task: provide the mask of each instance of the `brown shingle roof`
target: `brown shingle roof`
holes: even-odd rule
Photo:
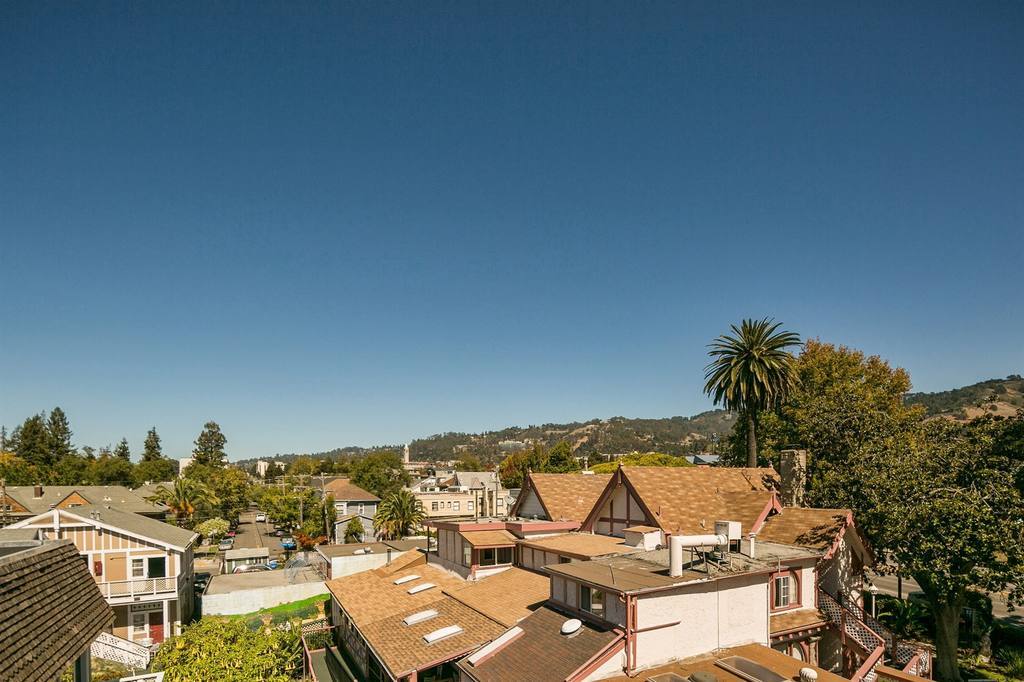
[[[461,587],[452,588],[445,590],[451,597],[498,622],[505,626],[511,626],[531,613],[549,597],[549,578],[520,568],[514,567],[483,580],[470,583]]]
[[[425,605],[442,597],[442,590],[465,584],[462,580],[445,571],[428,564],[402,564],[403,556],[384,571],[378,569],[357,573],[327,582],[326,586],[340,605],[356,622],[361,631],[366,624],[375,622],[399,613],[406,613],[424,609]],[[430,582],[436,587],[414,594],[408,594],[409,588]],[[419,575],[418,579],[398,585],[393,581],[409,575]],[[414,555],[419,554],[418,559],[423,559],[424,555],[417,553],[409,553]]]
[[[473,547],[489,547],[515,545],[517,538],[506,530],[495,530],[489,531],[485,530],[483,531],[468,531],[460,532],[461,537]]]
[[[806,628],[825,623],[826,619],[818,609],[800,609],[771,615],[770,618],[770,632],[774,635],[780,633]]]
[[[561,682],[585,665],[590,659],[623,636],[609,626],[586,621],[578,632],[571,636],[560,635],[560,628],[565,621],[574,617],[556,610],[550,605],[545,605],[517,624],[523,630],[523,634],[497,650],[494,654],[474,666],[465,660],[459,662],[459,667],[479,682],[504,682],[529,678],[533,682]]]
[[[847,509],[816,509],[785,507],[781,513],[770,516],[757,536],[758,540],[819,549],[825,549],[831,546],[840,530],[844,527],[851,512]]]
[[[501,634],[505,630],[503,626],[452,598],[444,597],[395,614],[365,626],[360,625],[360,630],[384,665],[398,677],[428,665],[459,657],[468,653]],[[426,634],[455,624],[462,628],[462,632],[439,640],[431,644],[426,643],[423,638]],[[403,621],[408,615],[426,609],[438,611],[438,616],[422,622],[407,626]]]
[[[106,603],[74,545],[69,541],[55,541],[0,556],[0,680],[24,682],[49,681],[57,678],[70,663],[89,647],[94,638],[114,622],[114,614]]]
[[[343,478],[328,482],[324,485],[325,494],[330,494],[334,497],[335,501],[349,501],[380,502],[380,498],[354,484],[348,478]]]
[[[710,532],[716,520],[740,520],[743,533],[750,532],[756,520],[772,500],[772,492],[778,484],[778,476],[772,468],[679,467],[654,467],[622,466],[621,473],[654,516],[654,520],[667,532],[689,534]]]
[[[530,473],[529,484],[538,496],[549,515],[551,521],[583,521],[589,513],[611,478],[611,474],[562,474]],[[525,495],[525,489],[519,496]]]
[[[626,546],[621,538],[585,533],[571,533],[518,541],[521,546],[540,549],[576,558],[584,559],[593,557],[636,552],[637,548]]]

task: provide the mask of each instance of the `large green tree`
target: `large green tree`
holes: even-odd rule
[[[220,427],[216,422],[208,421],[204,426],[203,430],[194,443],[193,456],[195,463],[213,466],[222,466],[222,461],[225,456],[225,447],[227,440],[221,431]]]
[[[131,462],[106,452],[94,460],[89,461],[86,469],[89,482],[95,485],[130,485],[133,481],[134,470]]]
[[[177,524],[182,527],[190,528],[194,525],[196,512],[203,508],[213,508],[218,502],[217,498],[204,483],[189,477],[179,477],[169,484],[158,486],[153,495],[146,498],[150,501],[162,503],[167,506],[169,511],[174,514]]]
[[[114,455],[126,461],[130,461],[131,455],[130,448],[127,439],[123,437],[114,449]]]
[[[384,539],[396,540],[404,538],[417,528],[425,517],[425,512],[421,503],[409,490],[399,489],[383,499],[379,506],[373,520],[375,532]]]
[[[758,413],[774,408],[782,402],[798,383],[794,358],[788,349],[800,344],[799,336],[792,332],[780,331],[781,324],[765,318],[761,320],[744,319],[739,326],[731,325],[731,333],[720,336],[711,343],[709,353],[713,361],[707,366],[705,376],[705,392],[711,396],[714,402],[743,416],[747,425],[747,467],[758,466],[758,454],[756,433]]]
[[[1007,432],[1021,428],[1019,415],[1014,421],[986,418],[968,423],[933,420],[917,424],[901,433],[867,443],[849,456],[845,467],[834,472],[837,481],[858,492],[850,502],[879,559],[878,571],[912,576],[921,587],[935,617],[937,654],[935,671],[938,680],[957,682],[961,679],[957,659],[960,616],[971,589],[990,593],[1007,590],[1010,602],[1020,604],[1024,596],[1024,502],[1018,483],[1024,457],[1021,452],[1008,452],[1004,446]]]
[[[286,630],[276,628],[251,632],[242,620],[228,620],[214,617],[203,619],[185,629],[183,633],[164,642],[153,661],[152,670],[165,672],[165,682],[250,682],[255,679],[267,682],[292,682],[301,671],[302,661],[302,648],[298,627]]]
[[[11,438],[13,451],[22,459],[31,464],[43,468],[53,465],[50,437],[46,424],[46,418],[44,414],[37,414],[26,419],[23,424],[16,428]]]
[[[177,463],[167,458],[157,458],[159,459],[144,460],[135,465],[133,474],[133,478],[136,485],[144,485],[149,483],[164,482],[169,482],[176,477],[178,470]]]
[[[71,442],[72,432],[66,415],[60,406],[52,408],[47,421],[47,430],[49,439],[50,455],[51,462],[57,462],[63,458],[71,455],[75,452]]]
[[[148,462],[163,459],[161,440],[154,425],[148,432],[144,442],[143,451],[141,459],[142,462]]]
[[[351,480],[358,486],[382,499],[399,490],[409,483],[410,477],[403,467],[403,460],[398,454],[390,451],[378,451],[367,455],[353,465],[351,471]]]

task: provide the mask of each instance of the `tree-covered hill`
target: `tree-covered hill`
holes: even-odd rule
[[[1015,414],[1017,410],[1024,408],[1024,378],[1017,374],[1013,374],[1004,379],[992,379],[955,389],[932,393],[912,393],[907,395],[906,400],[907,404],[919,404],[924,406],[929,416],[939,416],[963,420],[972,419],[987,413],[996,415],[1007,416]]]

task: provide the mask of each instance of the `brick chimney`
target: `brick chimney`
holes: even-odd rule
[[[789,449],[780,452],[780,469],[781,483],[780,500],[784,506],[799,507],[803,505],[807,479],[807,460],[808,454],[806,450]]]
[[[43,487],[40,485],[35,485],[33,491],[33,498],[38,499],[42,498],[43,494]]]

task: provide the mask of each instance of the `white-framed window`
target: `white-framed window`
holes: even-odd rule
[[[794,572],[790,571],[784,573],[778,574],[773,577],[772,602],[772,608],[777,610],[792,607],[800,604],[799,582]]]
[[[603,618],[604,612],[604,594],[601,590],[581,584],[580,589],[579,601],[580,609],[588,612]]]
[[[145,578],[145,559],[141,558],[133,558],[131,561],[131,578]]]
[[[504,507],[504,499],[499,497],[496,502],[498,508],[500,508]]]
[[[132,631],[131,635],[132,639],[138,639],[146,637],[148,634],[148,612],[143,612],[139,613],[131,613],[131,625]]]
[[[480,555],[480,566],[490,566],[512,564],[512,547],[501,547],[499,548],[486,548],[481,550]]]
[[[472,550],[471,546],[467,543],[463,541],[463,565],[468,567],[472,565]]]
[[[360,515],[364,514],[364,505],[363,503],[359,503],[358,508],[358,512]]]
[[[475,505],[474,501],[467,501],[467,511],[473,511],[475,507]]]
[[[436,501],[432,501],[431,504],[431,511],[438,511],[438,502]]]
[[[461,503],[458,501],[454,501],[453,504],[453,511],[460,511],[460,509]]]

